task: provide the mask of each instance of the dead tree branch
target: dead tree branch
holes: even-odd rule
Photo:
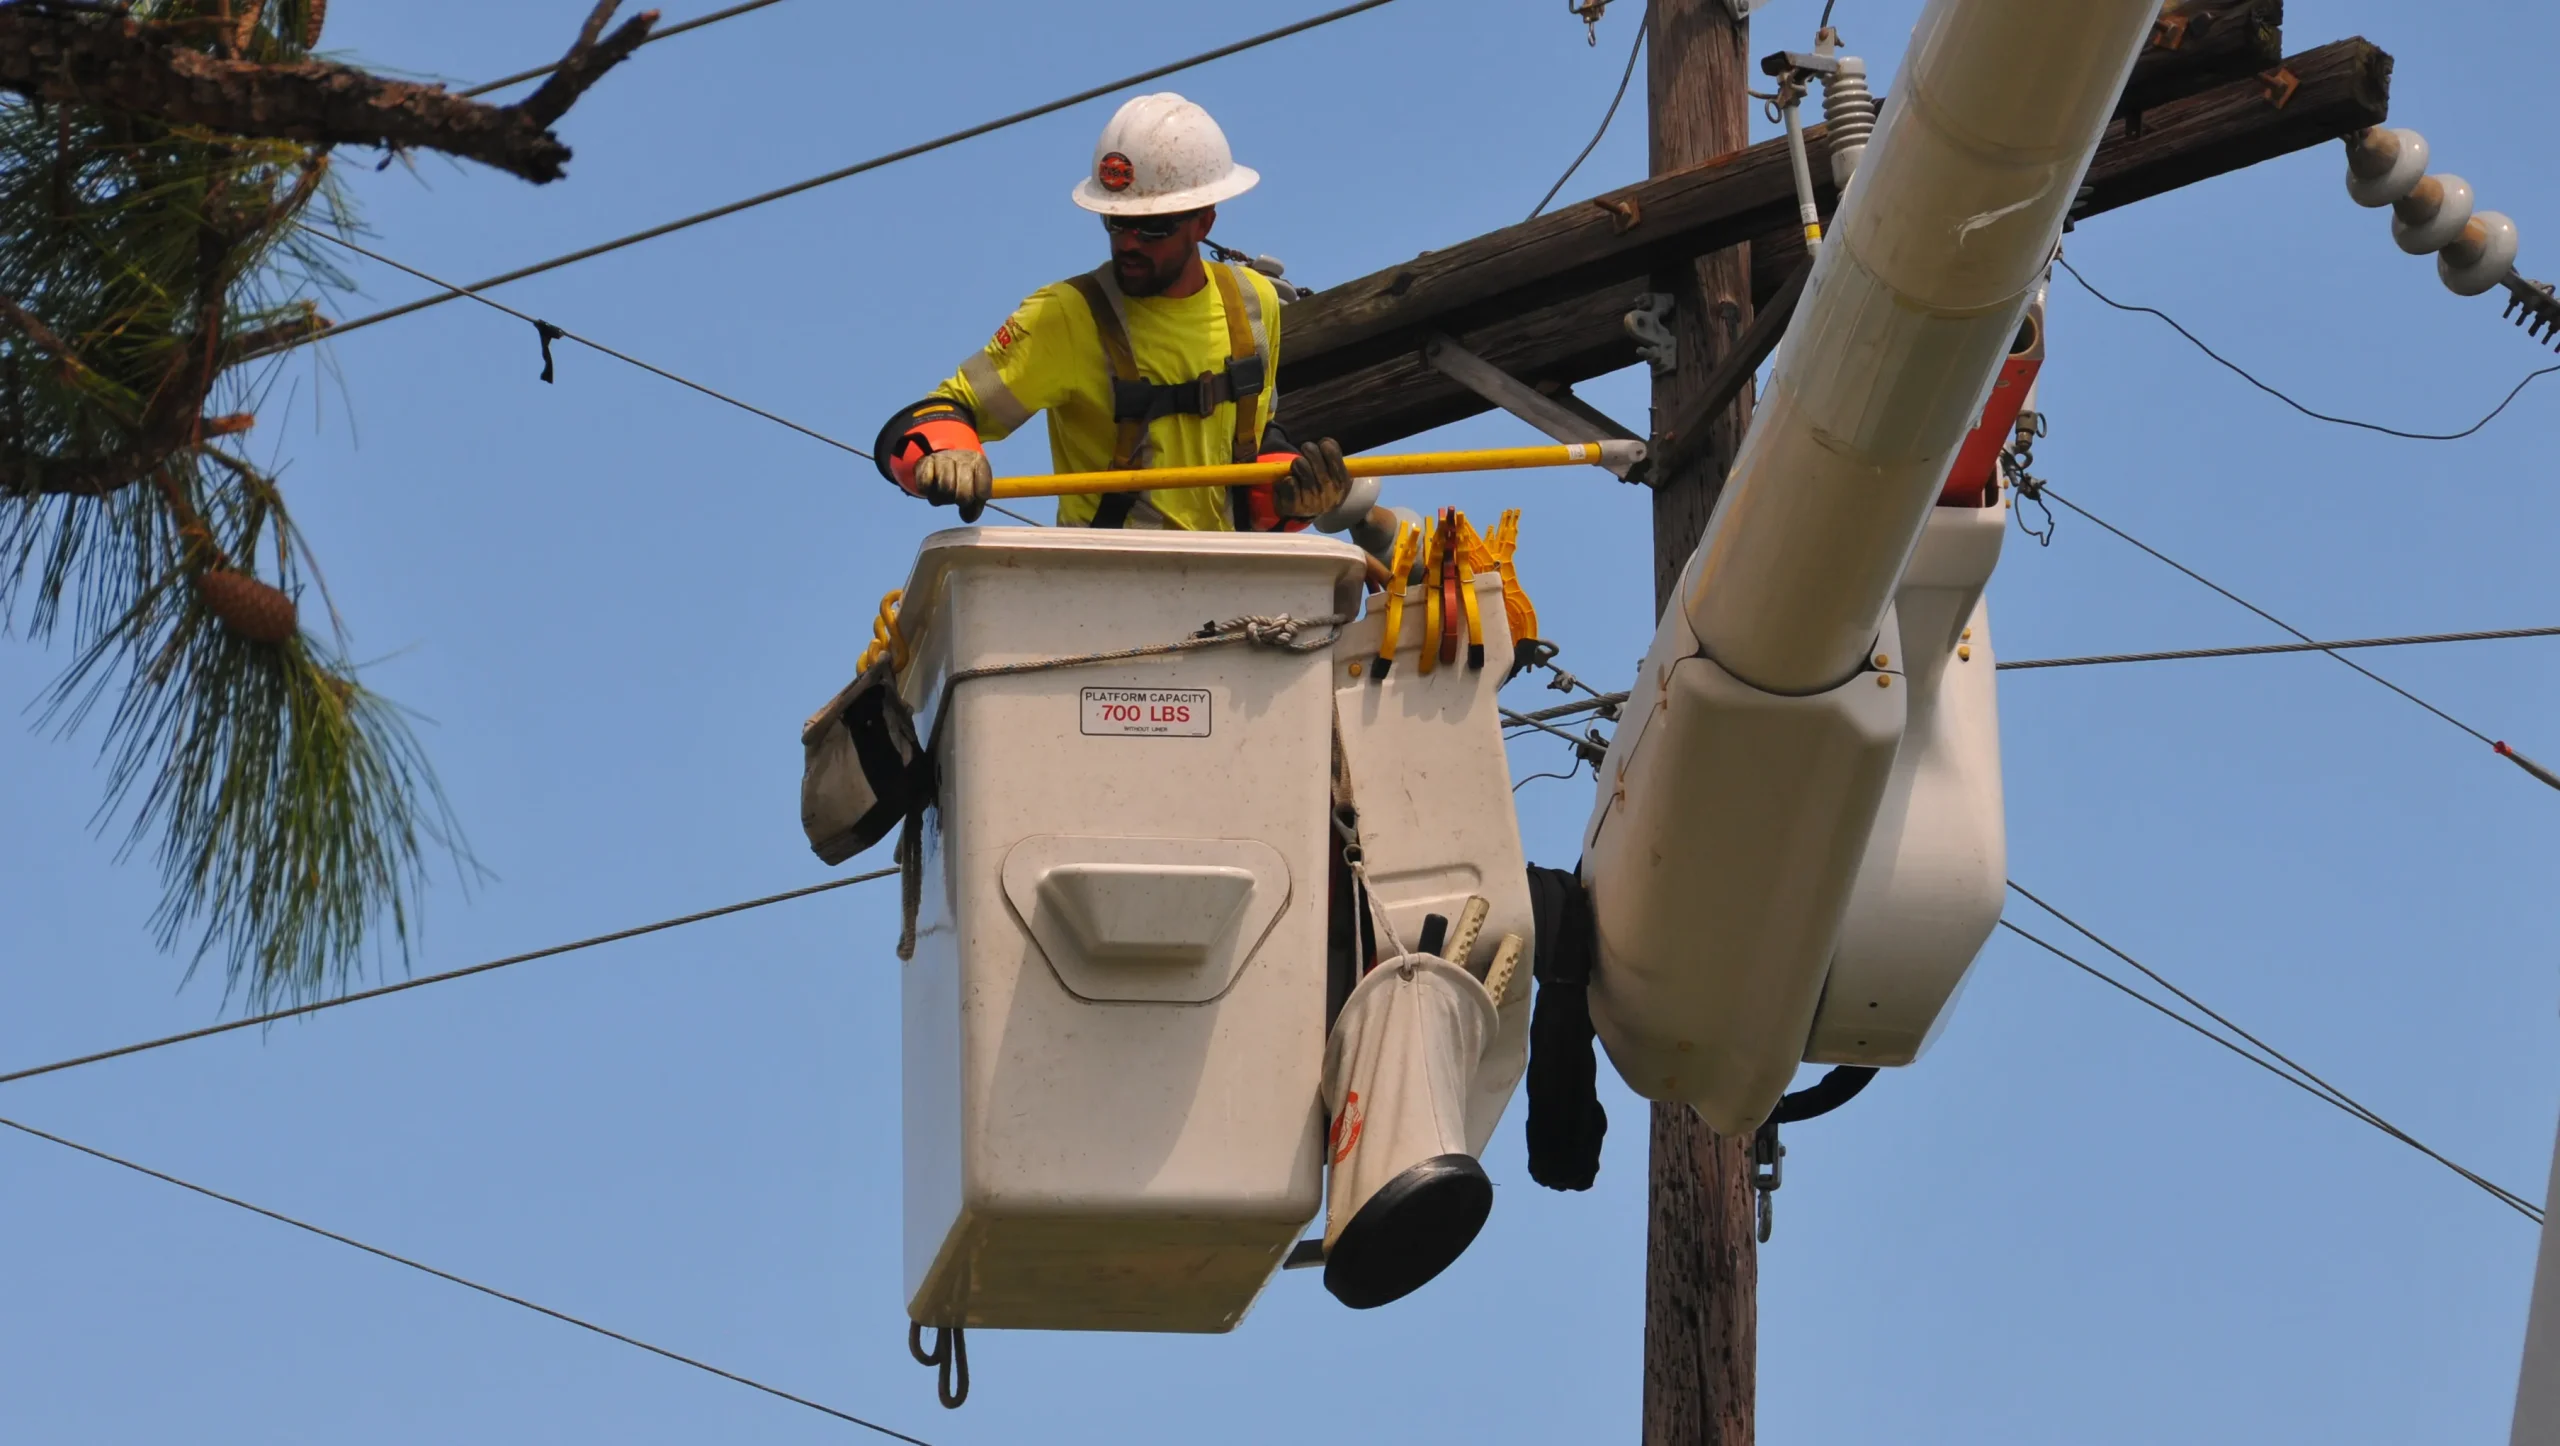
[[[275,63],[226,58],[182,42],[171,28],[120,15],[39,0],[0,5],[0,88],[58,104],[86,104],[231,135],[293,140],[321,146],[350,145],[432,150],[485,164],[538,184],[560,179],[572,150],[548,129],[591,85],[646,40],[659,12],[642,11],[606,36],[601,32],[619,0],[601,0],[553,78],[519,105],[495,106],[457,97],[440,86],[392,80],[352,67],[311,60]]]

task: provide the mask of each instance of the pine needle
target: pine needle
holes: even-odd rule
[[[211,440],[248,424],[269,380],[231,367],[267,337],[316,324],[319,300],[348,285],[297,223],[353,229],[324,156],[287,144],[186,131],[96,109],[0,101],[0,626],[72,647],[74,661],[45,697],[41,723],[70,734],[98,719],[107,773],[100,827],[126,820],[121,857],[148,850],[159,866],[163,896],[151,922],[165,948],[192,944],[189,971],[212,959],[253,1009],[344,990],[373,963],[408,959],[431,851],[477,869],[403,710],[361,685],[335,618],[278,643],[244,637],[208,607],[199,580],[211,570],[248,575],[294,596],[302,592],[310,559],[273,478]],[[244,35],[223,9],[164,1],[133,6],[134,17],[267,59],[299,56],[303,3],[276,4]]]

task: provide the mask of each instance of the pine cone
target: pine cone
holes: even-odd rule
[[[298,610],[295,601],[281,590],[247,574],[225,569],[210,569],[197,575],[193,583],[202,602],[233,635],[252,642],[275,645],[291,640],[298,633]]]
[[[316,47],[325,22],[328,0],[307,0],[304,17],[302,44],[306,50]]]

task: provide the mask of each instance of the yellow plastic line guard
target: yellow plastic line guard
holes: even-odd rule
[[[1602,464],[1640,461],[1646,452],[1643,442],[1614,439],[1544,446],[1427,453],[1353,455],[1345,459],[1350,475],[1384,477]],[[1009,477],[995,479],[992,496],[997,500],[1191,488],[1255,485],[1275,481],[1290,470],[1287,462],[1251,463]]]

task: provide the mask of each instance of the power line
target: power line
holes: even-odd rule
[[[2269,644],[2157,652],[2050,658],[1999,662],[1998,670],[2054,668],[2292,653],[2542,637],[2560,635],[2560,627],[2548,627],[2277,644]]]
[[[1270,43],[1389,4],[1394,0],[1360,0],[1353,4],[1161,66],[791,184],[491,277],[464,287],[450,287],[443,294],[422,298],[297,337],[270,350],[279,351],[326,337],[334,337],[449,301],[556,269],[843,180],[1077,105],[1086,101]]]
[[[2,1116],[0,1125],[408,1268],[744,1386],[915,1446],[931,1446],[921,1439],[802,1396],[422,1262],[98,1149]]]
[[[304,230],[336,245],[470,299],[532,325],[542,340],[546,362],[545,380],[549,379],[549,340],[556,339],[571,341],[868,461],[872,453],[770,411],[536,317],[479,293],[476,288],[460,287],[328,231],[306,226]],[[991,502],[988,508],[1027,524],[1041,525],[1033,519]]]
[[[1997,671],[2023,670],[2311,652],[2560,636],[2560,627],[2541,627],[2273,644],[2103,655],[2091,655],[2000,661],[1994,665]],[[1510,725],[1538,725],[1605,709],[1625,703],[1628,693],[1614,692],[1526,713],[1503,712]]]
[[[2040,484],[2041,495],[2059,503],[2143,552],[2265,620],[2304,643],[2314,643],[2310,635],[2111,524],[2053,490],[2050,484]],[[2497,751],[2545,782],[2552,782],[2546,772],[2504,744],[2441,708],[2340,653],[2331,651],[2329,656]]]
[[[2268,1058],[2186,1016],[2004,917],[1999,925],[2172,1020],[2218,1044],[2299,1089],[2415,1149],[2537,1224],[2543,1217],[2542,1208],[2449,1159],[2303,1070],[2299,1075],[2274,1061],[2285,1059],[2270,1049]],[[2130,957],[2048,907],[2066,922],[2184,999],[2253,1043],[2255,1039]]]
[[[2524,376],[2498,405],[2474,424],[2456,433],[2427,433],[2407,431],[2360,420],[2323,413],[2302,404],[2221,355],[2169,315],[2155,308],[2116,301],[2092,285],[2067,261],[2058,256],[2055,262],[2092,296],[2115,310],[2150,315],[2164,322],[2203,353],[2256,388],[2311,419],[2412,440],[2429,441],[2454,441],[2472,436],[2501,414],[2523,390],[2538,378],[2560,370],[2560,364],[2543,367]]]
[[[1624,72],[1601,122],[1591,139],[1525,219],[1535,219],[1555,197],[1593,152],[1610,128],[1628,89],[1637,60],[1642,52],[1650,24],[1652,5],[1649,0],[1639,17]]]
[[[2219,1012],[2013,879],[2006,881],[2009,888],[2099,946],[2284,1067],[2294,1072],[2342,1108],[2455,1170],[2473,1183],[2514,1205],[2531,1210],[2538,1220],[2541,1209],[2516,1193],[2499,1186],[2441,1156],[2389,1122],[2333,1084]]]
[[[357,254],[436,285],[447,287],[451,294],[464,296],[531,325],[546,339],[554,338],[569,340],[858,457],[871,459],[868,451],[770,411],[536,317],[481,294],[477,287],[460,287],[331,232],[306,225],[307,232]]]
[[[776,4],[781,0],[748,0],[742,3],[663,28],[654,30],[639,43],[644,46]],[[561,62],[555,62],[452,92],[458,97],[470,98],[550,74],[560,68]]]
[[[749,900],[360,991],[1,1074],[0,1085],[239,1030],[259,1026],[440,983],[814,895],[898,874],[893,867]]]

